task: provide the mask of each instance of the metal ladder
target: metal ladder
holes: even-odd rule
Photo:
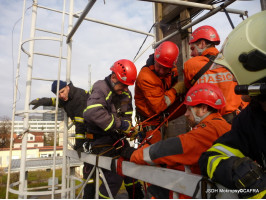
[[[64,36],[65,38],[67,36],[64,33],[65,16],[66,14],[65,10],[66,8],[66,0],[63,1],[63,7],[61,27],[61,32],[59,33],[39,28],[36,28],[37,14],[37,9],[40,8],[45,9],[51,11],[57,11],[53,9],[46,8],[37,4],[37,0],[33,0],[32,7],[31,27],[30,38],[22,42],[23,35],[24,21],[26,0],[24,0],[22,19],[20,37],[20,44],[21,50],[19,48],[18,56],[16,77],[16,81],[14,91],[12,121],[11,138],[13,138],[15,115],[22,115],[24,120],[23,126],[24,132],[22,136],[21,159],[20,173],[19,180],[19,190],[18,192],[19,198],[27,198],[27,195],[30,194],[27,190],[27,175],[26,164],[27,160],[26,156],[27,148],[27,141],[28,133],[32,131],[29,127],[29,114],[36,113],[42,114],[43,113],[55,113],[55,129],[49,132],[54,132],[54,145],[53,168],[53,183],[55,183],[55,176],[56,137],[58,133],[57,126],[58,102],[58,94],[56,97],[56,106],[55,110],[50,111],[44,110],[40,111],[30,110],[29,105],[31,95],[32,85],[32,80],[54,81],[50,79],[38,78],[32,77],[33,59],[35,55],[49,57],[58,58],[58,66],[57,79],[60,80],[61,68],[62,62],[61,64],[62,59],[67,59],[67,64],[66,66],[67,70],[66,81],[70,83],[71,55],[72,43],[70,39],[67,45],[67,57],[62,56]],[[25,99],[24,110],[20,111],[16,110],[17,93],[18,87],[18,82],[20,70],[21,56],[21,51],[23,52],[28,55],[27,69],[26,88],[26,94]],[[35,41],[38,40],[56,41],[59,42],[59,56],[55,55],[42,53],[34,52]],[[66,177],[67,166],[67,162],[66,153],[68,137],[68,123],[66,113],[64,115],[64,134],[62,176],[62,177]],[[10,140],[10,147],[8,173],[6,196],[8,199],[8,192],[10,188],[10,172],[12,156],[12,152],[13,140]],[[69,31],[72,30],[73,16],[73,0],[70,0],[69,15],[69,25],[68,27]],[[60,193],[62,194],[62,198],[66,198],[66,194],[67,188],[66,178],[62,178],[62,190]],[[35,37],[35,31],[46,32],[58,37]],[[48,193],[50,193],[52,198],[54,198],[55,192],[55,184],[52,184],[52,191]],[[22,46],[26,43],[29,43],[29,49],[28,51]],[[39,195],[47,194],[44,192],[39,192]],[[57,92],[59,88],[59,81],[58,81],[57,88]]]

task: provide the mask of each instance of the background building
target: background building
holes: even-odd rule
[[[41,120],[46,121],[54,121],[55,119],[55,114],[51,113],[44,113],[43,115],[43,119]],[[58,116],[57,120],[59,121],[63,121],[64,119],[64,110],[62,108],[58,108]],[[53,106],[43,106],[43,110],[55,110],[55,107]]]
[[[55,128],[55,121],[46,121],[36,120],[33,120],[29,121],[29,129],[35,131],[47,130],[47,131],[56,129]],[[18,134],[22,134],[23,132],[23,121],[14,121],[14,132]],[[59,128],[60,121],[57,121],[57,128]]]

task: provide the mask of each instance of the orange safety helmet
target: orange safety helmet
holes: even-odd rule
[[[136,81],[137,74],[137,70],[134,63],[129,60],[125,59],[122,59],[117,61],[111,66],[110,70],[114,72],[119,81],[120,82],[126,85],[134,85],[135,79]]]
[[[184,103],[186,105],[191,106],[195,106],[199,104],[206,104],[218,110],[224,107],[225,105],[225,99],[223,94],[220,88],[213,84],[207,83],[201,83],[203,84],[198,84],[193,86],[187,93]]]
[[[154,56],[155,61],[159,63],[161,65],[168,68],[171,68],[176,65],[178,56],[179,56],[179,49],[175,43],[168,41],[166,41],[162,43],[156,48]]]
[[[205,26],[201,26],[194,31],[193,32],[190,39],[189,44],[193,43],[199,40],[200,39],[205,39],[207,40],[215,43],[215,45],[219,45],[220,43],[220,39],[218,34],[216,30],[212,26],[204,25]]]

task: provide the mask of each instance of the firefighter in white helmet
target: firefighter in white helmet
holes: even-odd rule
[[[225,43],[221,52],[218,56],[215,62],[228,68],[234,75],[238,83],[235,89],[236,94],[243,95],[248,95],[251,103],[234,119],[231,131],[220,137],[208,151],[203,153],[199,161],[201,172],[212,180],[221,184],[230,189],[239,189],[239,198],[266,198],[266,131],[266,28],[265,24],[266,18],[266,11],[263,11],[250,17],[237,26],[229,35]]]

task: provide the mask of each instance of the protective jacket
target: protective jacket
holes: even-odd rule
[[[83,112],[86,107],[87,97],[88,99],[89,94],[88,92],[80,88],[74,87],[72,83],[72,81],[69,85],[68,83],[69,88],[70,88],[67,101],[62,101],[64,100],[59,99],[59,104],[58,106],[64,109],[67,114],[67,116],[71,118],[71,119],[75,125],[75,134],[76,132],[75,138],[78,139],[85,139],[86,127],[85,122],[84,124]],[[56,106],[56,98],[50,98],[47,104],[45,105],[50,106]]]
[[[233,181],[234,173],[233,166],[236,161],[244,157],[248,157],[255,161],[265,169],[266,169],[266,147],[265,143],[266,139],[266,112],[261,109],[260,105],[251,102],[238,116],[236,116],[233,122],[231,131],[225,134],[214,143],[214,144],[207,152],[203,153],[199,161],[200,168],[203,175],[206,175],[214,181],[219,183],[225,186],[225,187],[235,189],[234,180]],[[264,179],[264,190],[266,187],[266,183]],[[262,196],[258,196],[255,198],[259,198]],[[266,190],[263,194],[266,195]]]
[[[162,78],[158,77],[154,69],[154,62],[150,62],[149,65],[144,66],[139,73],[136,81],[135,90],[135,103],[137,108],[137,112],[146,117],[149,117],[155,114],[160,113],[166,109],[170,105],[175,101],[176,97],[176,91],[172,87],[177,81],[178,72],[176,68],[173,68],[170,74],[166,77]],[[150,59],[154,56],[151,54]]]
[[[241,109],[247,105],[247,103],[245,103],[241,100],[241,96],[235,94],[234,89],[237,83],[233,81],[233,75],[225,68],[218,65],[214,66],[214,65],[202,75],[195,84],[204,83],[212,83],[217,85],[222,91],[225,97],[226,101],[226,106],[221,110],[221,114],[224,115],[237,111],[241,108]],[[220,52],[214,47],[210,47],[203,52],[201,56],[197,56],[190,59],[184,63],[184,79],[186,87],[189,88],[193,86],[190,83],[193,78],[199,71],[203,67],[210,61],[205,55],[216,55]]]
[[[178,74],[177,68],[174,67],[169,75],[163,78],[159,77],[156,73],[154,69],[154,54],[152,54],[147,61],[146,65],[142,68],[138,75],[135,86],[135,102],[137,114],[141,116],[141,121],[150,117],[158,113],[158,115],[143,125],[146,126],[152,126],[154,127],[160,124],[162,120],[161,114],[171,105],[177,100],[179,100],[176,95],[176,91],[171,87],[177,82]],[[154,141],[150,143],[158,142],[161,139],[160,132],[161,131],[157,131],[151,141]],[[175,118],[180,117],[184,112],[183,108],[180,113],[175,114]],[[147,138],[153,131],[151,130],[146,133]]]
[[[95,139],[99,138],[103,136],[111,136],[114,131],[118,129],[121,125],[121,120],[127,120],[131,121],[131,117],[133,112],[132,103],[132,97],[130,91],[124,92],[120,95],[118,95],[112,90],[110,76],[108,76],[104,80],[100,80],[96,82],[93,86],[90,96],[87,101],[87,106],[84,112],[84,118],[88,126],[89,132],[93,134]]]
[[[114,143],[123,136],[116,132],[121,126],[121,120],[127,120],[131,121],[133,111],[132,104],[132,97],[130,91],[124,92],[120,95],[116,94],[113,90],[111,84],[111,75],[102,80],[97,81],[93,86],[90,97],[87,101],[87,106],[84,112],[84,118],[88,127],[88,132],[93,134],[93,142],[91,143],[92,149],[92,153],[99,154],[106,151],[111,148]],[[119,190],[122,184],[123,178],[116,173],[102,169],[109,187],[113,196],[115,196]],[[141,184],[137,181],[129,177],[124,177],[124,181],[127,192],[128,190],[128,194],[132,199],[132,196],[136,198],[143,198],[143,194],[141,190]],[[102,184],[99,190],[99,194],[101,198],[109,198],[107,191],[104,184]],[[119,155],[119,152],[114,149],[102,155],[113,157]],[[129,146],[128,141],[124,141],[125,146]],[[89,172],[92,170],[92,166],[86,170]],[[135,188],[133,191],[133,187]]]
[[[223,119],[219,113],[212,113],[196,126],[189,132],[178,136],[173,138],[169,138],[165,140],[156,143],[149,146],[147,144],[133,153],[129,160],[138,164],[149,165],[153,165],[166,164],[168,168],[181,170],[185,170],[183,165],[189,165],[193,173],[199,173],[199,169],[197,163],[200,155],[210,147],[214,141],[226,132],[230,130],[231,126]]]

